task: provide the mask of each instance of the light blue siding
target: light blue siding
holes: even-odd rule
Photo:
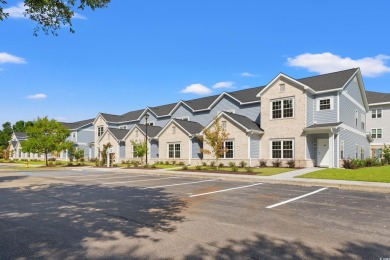
[[[192,121],[193,119],[193,114],[191,110],[186,106],[182,104],[180,104],[180,105],[174,112],[171,117],[172,118],[180,118],[188,116],[189,120]]]
[[[355,75],[354,79],[349,82],[345,88],[344,91],[347,93],[358,102],[363,105],[363,100],[358,83]]]
[[[366,115],[366,111],[365,111],[360,108],[342,93],[340,96],[340,104],[342,104],[342,106],[340,110],[340,121],[349,126],[360,131],[365,133],[367,131],[362,129],[361,128],[361,117],[362,115]],[[359,111],[358,112],[358,123],[356,127],[355,118],[355,110]]]
[[[203,147],[203,143],[198,139],[197,138],[193,138],[192,141],[192,158],[197,159],[202,159],[203,157],[202,153],[200,151]]]
[[[158,140],[151,140],[150,143],[150,158],[159,158],[158,145]]]
[[[310,125],[314,124],[314,101],[315,103],[313,94],[307,93],[307,108],[306,106],[307,111],[306,126],[310,126]]]
[[[360,158],[360,147],[363,146],[365,147],[365,158],[369,157],[370,155],[370,146],[367,137],[361,135],[347,130],[345,130],[340,132],[340,138],[339,136],[340,142],[344,140],[344,155],[345,159],[355,159],[356,157],[356,145],[360,145],[359,146],[358,158]]]
[[[250,139],[250,158],[257,159],[261,158],[260,157],[260,136],[258,135],[252,135]]]
[[[157,118],[153,113],[149,112],[148,111],[149,116],[148,119],[148,123],[153,122],[155,124],[157,124]],[[139,124],[145,124],[146,120],[145,117],[142,117],[140,121],[139,120]]]
[[[314,123],[318,124],[329,123],[337,122],[338,102],[338,96],[337,92],[333,92],[335,93],[329,93],[320,95],[316,95],[313,103],[314,109],[313,107],[314,115]],[[317,112],[317,102],[319,102],[319,100],[323,98],[327,98],[328,97],[332,99],[333,99],[333,109],[329,110],[318,110]]]

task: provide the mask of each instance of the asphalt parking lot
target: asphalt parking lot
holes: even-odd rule
[[[390,194],[345,191],[332,188],[294,186],[260,183],[237,182],[211,178],[207,179],[152,174],[111,172],[103,170],[74,170],[70,171],[44,171],[40,172],[0,173],[0,195],[1,199],[0,218],[0,259],[32,258],[55,259],[100,259],[104,258],[117,259],[326,259],[390,259]]]

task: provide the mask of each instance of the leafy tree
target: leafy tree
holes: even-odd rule
[[[28,121],[26,122],[22,120],[18,121],[12,126],[13,131],[16,132],[25,132],[25,131],[28,126],[32,126],[33,124],[33,122],[32,121]]]
[[[147,143],[145,142],[139,142],[132,140],[131,143],[133,147],[133,155],[136,157],[140,157],[141,159],[141,164],[143,164],[143,157],[147,155],[147,151],[148,151],[147,147]]]
[[[217,168],[217,170],[219,166],[218,161],[227,151],[227,150],[224,146],[224,144],[227,139],[229,135],[226,131],[226,130],[220,123],[218,118],[214,118],[214,119],[213,123],[211,127],[207,129],[203,129],[203,135],[198,136],[198,139],[211,148],[209,149],[204,149],[204,148],[200,150],[201,153],[208,154],[212,156],[216,162]]]
[[[382,151],[384,159],[385,159],[385,163],[388,164],[390,164],[390,146],[386,146],[386,144],[384,144],[384,147]]]
[[[22,147],[23,152],[28,152],[33,153],[44,154],[45,158],[46,166],[48,165],[47,158],[48,154],[52,152],[59,152],[69,148],[70,142],[66,141],[67,137],[70,135],[70,131],[66,128],[60,123],[55,120],[50,120],[46,117],[40,118],[38,117],[33,126],[27,127],[26,131],[28,138],[27,140],[23,142]]]
[[[41,28],[45,34],[50,34],[57,35],[56,31],[60,29],[63,26],[69,26],[70,33],[74,33],[72,26],[72,19],[75,15],[74,9],[83,10],[88,7],[93,11],[98,8],[105,8],[111,0],[24,0],[24,5],[26,9],[23,15],[31,20],[37,22],[37,26],[34,30],[35,37]],[[7,0],[0,0],[0,21],[9,17],[9,14],[4,12],[3,6],[7,4]]]
[[[112,147],[111,143],[110,142],[105,145],[103,143],[103,148],[101,152],[100,152],[102,160],[100,164],[100,166],[103,166],[106,161],[107,163],[107,150],[111,147]]]
[[[74,156],[77,162],[81,161],[79,160],[83,158],[84,158],[84,150],[82,149],[76,148],[76,152],[75,152]]]
[[[2,125],[3,129],[4,130],[0,131],[0,149],[5,149],[8,147],[8,143],[10,140],[12,135],[13,129],[12,131],[11,123],[9,122],[7,122]]]

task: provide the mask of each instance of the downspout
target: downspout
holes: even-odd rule
[[[249,131],[247,132],[248,138],[247,137],[248,143],[248,154],[249,162],[249,166],[252,167],[252,163],[250,151],[251,151],[251,147],[250,138],[251,132]]]
[[[188,153],[189,151],[188,156],[188,164],[191,165],[192,153],[192,138],[194,137],[189,136],[189,146],[188,150],[189,148]]]

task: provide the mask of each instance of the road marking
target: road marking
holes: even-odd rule
[[[210,194],[223,192],[233,190],[245,188],[259,185],[264,184],[262,183],[257,183],[255,184],[243,186],[232,188],[210,192],[198,194],[192,195],[188,197],[194,197],[206,195]]]
[[[84,171],[81,169],[71,169],[74,171]]]
[[[90,177],[96,177],[100,176],[102,177],[109,176],[124,175],[126,174],[130,176],[135,176],[128,173],[109,173],[105,174],[101,173],[102,174],[91,174],[75,175],[70,175],[58,177],[54,177],[52,178],[65,179],[71,177],[85,177],[83,178]],[[46,175],[49,176],[51,175]],[[139,176],[138,174],[137,176]]]
[[[290,199],[276,204],[270,205],[272,206],[268,206],[265,208],[269,209],[285,204],[286,204],[293,201],[309,196],[322,191],[328,189],[326,188],[322,188],[320,189],[315,191],[299,196],[295,198]]]
[[[131,181],[114,182],[108,183],[102,183],[105,184],[113,184],[128,183],[136,182],[151,181],[161,180],[168,179],[183,178],[181,177],[169,177],[165,178],[154,178],[141,180]]]
[[[139,175],[135,176],[120,176],[116,177],[114,176],[106,178],[94,178],[90,179],[92,178],[84,179],[78,179],[78,181],[82,181],[95,180],[100,180],[111,179],[126,178],[133,178],[138,177],[147,176],[149,175]],[[96,177],[98,177],[97,175]]]
[[[155,188],[168,187],[175,186],[186,185],[200,183],[214,181],[219,179],[210,179],[212,180],[207,180],[192,182],[182,183],[176,184],[164,185],[151,187],[147,187],[144,189],[151,189]]]

